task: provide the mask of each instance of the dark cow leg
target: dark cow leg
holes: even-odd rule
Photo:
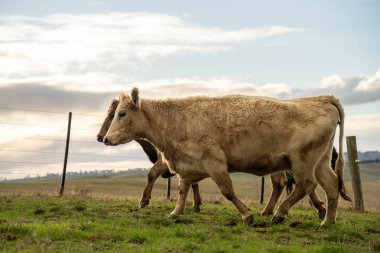
[[[198,183],[194,183],[196,184],[192,184],[193,193],[194,197],[193,210],[196,212],[200,212],[200,205],[202,205],[200,193],[199,191],[199,187]]]
[[[316,177],[319,183],[322,187],[326,193],[327,201],[328,202],[326,215],[324,220],[321,224],[321,227],[331,224],[335,223],[336,217],[336,212],[338,203],[339,195],[339,184],[337,175],[335,174],[330,166],[329,156],[325,155],[321,160],[317,166],[315,172]],[[331,150],[327,151],[331,153]]]
[[[245,224],[251,224],[253,221],[253,215],[250,213],[248,208],[239,200],[235,194],[233,187],[232,182],[227,170],[227,166],[225,164],[214,162],[216,161],[205,162],[206,168],[213,181],[215,182],[225,197],[234,204],[241,214]]]
[[[166,164],[162,163],[162,161],[158,160],[153,166],[150,170],[148,174],[148,179],[147,184],[144,189],[142,197],[140,201],[140,208],[144,208],[144,207],[148,206],[151,196],[152,189],[155,182],[158,177],[168,170],[168,168]]]
[[[278,172],[270,174],[272,189],[271,195],[269,200],[263,211],[262,210],[261,215],[272,215],[275,207],[281,195],[284,188],[287,183],[287,178],[285,172],[281,171],[282,172]]]
[[[185,207],[186,201],[187,196],[191,185],[191,183],[186,181],[180,178],[178,187],[179,189],[179,197],[178,197],[175,209],[172,211],[169,217],[169,218],[173,219],[177,219],[183,212]]]
[[[318,195],[314,189],[309,195],[311,202],[316,209],[317,209],[319,216],[320,219],[322,219],[324,218],[326,214],[326,210],[323,206],[324,202],[321,201]]]

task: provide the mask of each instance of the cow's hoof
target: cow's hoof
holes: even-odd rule
[[[140,208],[143,208],[149,205],[149,199],[147,200],[141,200],[140,203]]]
[[[319,219],[324,219],[326,214],[326,210],[327,209],[323,208],[319,210],[318,209]]]
[[[199,211],[200,213],[200,209],[201,210],[199,206],[193,206],[193,210],[198,213]]]
[[[173,213],[172,213],[167,217],[172,220],[177,220],[179,217],[180,216]]]
[[[253,215],[252,214],[243,219],[244,220],[244,224],[247,225],[249,225],[253,223]]]
[[[273,211],[267,211],[265,210],[261,212],[262,217],[263,216],[266,216],[273,215]]]
[[[275,224],[279,224],[283,222],[285,219],[285,217],[281,217],[273,216],[271,220],[271,222]]]
[[[317,227],[317,230],[322,230],[329,226],[329,225],[334,224],[335,224],[335,221],[331,222],[326,222],[325,220],[319,225],[321,226]]]

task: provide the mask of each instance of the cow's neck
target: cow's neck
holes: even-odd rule
[[[175,127],[175,110],[171,107],[171,103],[167,101],[147,100],[143,100],[142,103],[142,108],[141,108],[149,122],[149,126],[144,133],[144,138],[154,144],[158,149],[164,153],[172,149],[173,145],[173,141],[175,141],[175,131],[173,131]]]

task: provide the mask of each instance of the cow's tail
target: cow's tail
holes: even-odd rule
[[[339,115],[339,124],[340,128],[339,139],[339,148],[338,157],[335,164],[335,172],[338,178],[339,186],[339,192],[342,198],[348,201],[352,201],[350,197],[347,194],[346,188],[344,182],[343,177],[345,165],[343,150],[343,146],[344,124],[344,111],[342,106],[340,102],[336,97],[332,96],[332,100],[331,101],[333,105],[337,108]]]

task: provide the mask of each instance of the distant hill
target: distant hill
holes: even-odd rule
[[[380,162],[380,152],[378,151],[370,151],[362,152],[358,151],[358,158],[360,163],[367,163]],[[349,154],[345,153],[345,159],[348,160],[348,155]]]
[[[132,168],[134,169],[125,170],[121,170],[117,171],[113,170],[105,170],[83,171],[75,171],[67,172],[66,174],[66,178],[70,179],[74,178],[93,177],[102,177],[100,178],[112,177],[120,175],[129,175],[142,172],[146,172],[149,170],[145,168]],[[32,176],[28,175],[24,178],[20,179],[4,180],[4,182],[22,182],[35,181],[48,180],[61,179],[62,175],[58,173],[47,173],[46,176],[30,177]]]

